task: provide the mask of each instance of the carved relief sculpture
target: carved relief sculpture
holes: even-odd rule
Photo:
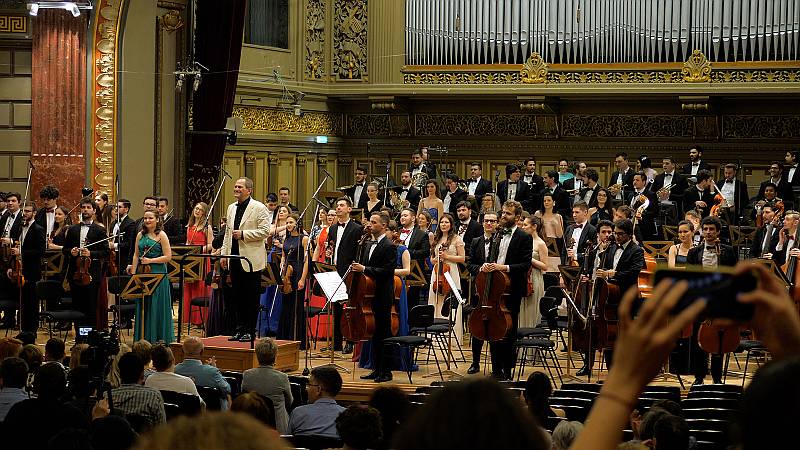
[[[321,79],[325,72],[325,0],[307,0],[305,30],[305,67],[304,71],[305,79]]]
[[[367,80],[367,0],[335,0],[334,7],[334,70],[338,79],[353,80]]]
[[[705,82],[710,82],[711,64],[703,53],[699,50],[695,49],[689,59],[689,60],[685,62],[682,71],[684,81],[692,83]]]

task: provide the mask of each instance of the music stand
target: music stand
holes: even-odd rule
[[[137,324],[140,328],[140,335],[143,340],[145,337],[144,319],[146,312],[145,297],[151,296],[154,291],[166,274],[140,274],[132,275],[130,279],[123,290],[120,294],[120,298],[125,299],[141,299],[141,313]]]
[[[417,259],[411,261],[410,272],[406,277],[406,283],[407,287],[421,287],[427,284],[424,273]]]
[[[183,284],[181,284],[181,275],[183,270],[183,283],[200,281],[205,279],[205,259],[201,257],[199,258],[190,257],[189,255],[198,254],[202,252],[202,245],[176,245],[171,248],[173,256],[167,263],[167,269],[172,291],[172,283],[178,283],[181,291],[176,295],[180,299],[178,311],[178,329],[180,334],[183,318],[183,299],[184,293]]]
[[[64,260],[64,254],[59,250],[47,250],[42,260],[42,276],[44,280],[46,280],[62,273]]]
[[[581,266],[559,265],[558,268],[560,273],[569,289],[564,289],[565,298],[568,303],[567,313],[568,323],[567,350],[566,348],[567,358],[567,367],[563,377],[573,380],[581,381],[581,379],[571,374],[571,370],[573,365],[572,352],[572,326],[574,319],[574,311],[578,310],[569,293],[573,291],[581,273]],[[591,347],[588,352],[592,352]]]
[[[326,334],[326,350],[321,352],[314,356],[315,357],[330,358],[333,365],[346,371],[349,373],[349,370],[337,365],[333,362],[336,357],[334,349],[333,338],[334,327],[333,304],[332,302],[327,302],[326,311],[328,330]],[[322,273],[336,271],[336,267],[332,264],[316,261],[314,263],[314,273]]]

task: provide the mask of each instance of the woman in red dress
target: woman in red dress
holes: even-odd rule
[[[199,245],[203,246],[200,253],[208,253],[212,248],[213,232],[210,224],[206,223],[206,219],[208,211],[208,206],[205,202],[200,202],[195,205],[187,224],[186,245]],[[210,297],[210,287],[205,285],[203,280],[190,282],[185,284],[184,289],[183,301],[184,305],[183,317],[186,322],[196,326],[204,325],[202,318],[208,316],[206,311],[201,312],[200,308],[191,309],[190,306],[191,299],[199,297]],[[207,273],[210,269],[210,260],[206,259],[205,262],[206,265],[204,273]]]

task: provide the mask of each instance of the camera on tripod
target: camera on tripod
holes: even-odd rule
[[[80,334],[85,334],[85,341],[88,345],[85,355],[90,374],[93,379],[104,379],[110,369],[111,363],[119,351],[120,347],[118,332],[114,329],[110,331],[101,330],[97,330],[81,327]]]

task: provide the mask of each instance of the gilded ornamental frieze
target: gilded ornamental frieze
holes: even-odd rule
[[[368,15],[367,10],[367,0],[334,0],[333,9],[334,26],[333,41],[333,70],[339,80],[366,80],[368,75],[367,56],[367,45],[368,41],[367,30]]]
[[[686,115],[590,115],[562,114],[562,137],[589,138],[655,138],[659,137],[682,138],[691,138],[694,133],[694,121],[692,116]]]
[[[522,137],[557,137],[558,133],[557,115],[505,114],[415,114],[414,119],[417,136],[499,136]]]
[[[241,118],[244,130],[252,131],[289,132],[333,136],[342,134],[342,114],[323,112],[305,111],[302,116],[298,116],[288,109],[235,105],[233,109],[233,116]]]
[[[800,138],[800,115],[727,115],[723,117],[722,137],[725,139],[796,139]]]
[[[306,80],[317,80],[323,78],[325,71],[325,0],[308,0],[306,5],[305,28],[305,60],[304,75]]]

